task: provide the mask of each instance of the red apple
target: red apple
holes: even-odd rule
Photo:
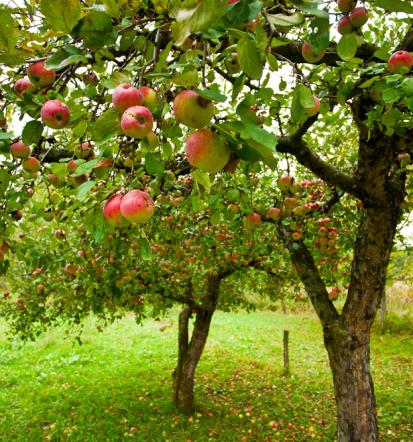
[[[403,69],[408,72],[413,66],[413,57],[409,52],[401,50],[396,52],[391,55],[388,61],[388,69],[392,72],[399,72]]]
[[[37,158],[33,157],[28,157],[23,160],[22,165],[23,169],[28,172],[38,172],[41,168],[41,164],[39,160]]]
[[[281,216],[282,211],[280,208],[274,207],[270,207],[267,212],[267,216],[272,219],[279,219]]]
[[[227,163],[230,157],[230,150],[218,135],[214,132],[209,131],[205,129],[200,129],[189,136],[186,143],[186,156],[190,164],[193,166],[210,173],[215,173],[222,169]]]
[[[353,33],[354,29],[350,21],[349,16],[343,16],[339,21],[337,27],[338,32],[342,35]]]
[[[349,16],[349,19],[351,23],[354,28],[359,28],[363,26],[368,20],[369,15],[367,9],[364,7],[356,7],[356,8],[352,10]]]
[[[177,121],[191,128],[199,129],[207,125],[211,120],[215,112],[215,108],[211,101],[202,97],[194,91],[190,90],[183,90],[175,98],[173,104],[173,111]]]
[[[120,205],[120,209],[122,216],[132,223],[146,223],[152,216],[154,212],[155,208],[154,203],[151,197],[145,192],[138,190],[132,190],[125,195],[122,199]]]
[[[112,96],[112,103],[115,109],[119,111],[119,112],[123,112],[127,109],[136,106],[142,106],[144,99],[141,93],[137,88],[132,86],[128,83],[122,83],[114,89]]]
[[[157,111],[158,103],[157,95],[155,91],[155,90],[151,88],[146,86],[142,86],[140,89],[141,94],[143,98],[143,105],[149,109],[153,112]]]
[[[49,127],[54,129],[58,129],[62,128],[67,125],[70,119],[70,112],[69,108],[58,100],[56,99],[47,101],[42,107],[40,113],[43,123]]]
[[[337,0],[337,5],[340,12],[345,13],[349,12],[356,7],[357,1],[358,0]]]
[[[32,83],[29,79],[23,78],[24,79],[19,79],[15,82],[14,87],[14,91],[18,97],[20,97],[25,93],[30,93],[34,91],[35,89],[34,85]]]
[[[245,222],[245,226],[247,229],[251,229],[257,227],[261,222],[261,217],[259,214],[255,213],[247,215]]]
[[[110,197],[106,203],[103,209],[103,215],[106,220],[111,224],[116,225],[121,225],[125,223],[125,219],[122,216],[120,209],[120,205],[123,197],[119,194],[115,194]]]
[[[291,210],[297,206],[298,202],[296,198],[285,198],[284,203],[284,205],[287,210]]]
[[[291,236],[292,236],[293,240],[297,241],[301,239],[302,235],[303,234],[299,231],[294,231],[296,232],[293,232]]]
[[[326,51],[316,52],[308,42],[304,42],[302,46],[302,48],[301,52],[303,57],[307,62],[312,63],[316,63],[320,61],[324,56]]]
[[[45,61],[40,61],[29,66],[27,73],[28,76],[33,85],[37,87],[42,87],[50,85],[55,81],[56,74],[54,70],[50,70],[45,68]]]
[[[141,139],[145,138],[152,129],[154,120],[152,114],[149,109],[143,106],[134,106],[127,109],[123,114],[121,120],[121,128],[125,135],[135,138]]]
[[[11,153],[14,158],[23,159],[29,157],[31,152],[31,148],[23,143],[22,141],[19,141],[11,145]]]
[[[227,6],[238,2],[240,0],[227,0]]]
[[[290,191],[293,185],[294,180],[293,177],[286,175],[284,175],[280,177],[277,182],[279,189],[283,192],[285,192]]]

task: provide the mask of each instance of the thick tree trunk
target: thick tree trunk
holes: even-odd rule
[[[379,440],[374,389],[370,369],[370,331],[385,288],[386,272],[399,215],[398,206],[372,207],[364,209],[356,243],[349,290],[346,303],[340,316],[328,301],[325,287],[320,278],[311,255],[304,245],[298,250],[290,249],[292,260],[296,267],[323,325],[325,346],[328,352],[333,377],[337,407],[338,429],[338,442],[373,442]]]
[[[337,324],[333,328],[324,332],[325,345],[328,352],[334,382],[335,396],[337,407],[338,429],[338,442],[371,442],[378,441],[379,437],[376,413],[376,406],[372,378],[370,372],[370,353],[368,335],[361,341],[355,336],[351,336]]]
[[[189,306],[180,313],[179,320],[178,353],[178,362],[173,374],[174,385],[173,396],[173,401],[178,410],[187,415],[193,414],[195,410],[194,385],[195,372],[199,361],[206,343],[213,314],[215,311],[218,298],[219,284],[220,281],[218,277],[210,277],[208,281],[208,298],[203,308],[199,307],[196,311],[196,318],[190,342],[188,342],[189,335],[188,330],[189,319],[193,311]]]

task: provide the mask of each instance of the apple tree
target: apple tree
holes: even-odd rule
[[[96,240],[106,238],[111,228],[120,232],[133,226],[142,258],[148,253],[148,233],[161,216],[156,214],[171,189],[171,176],[189,176],[195,186],[181,195],[192,218],[205,210],[212,225],[219,225],[223,210],[229,209],[222,192],[234,176],[254,177],[272,176],[274,185],[279,176],[284,206],[267,214],[257,211],[251,198],[244,227],[251,229],[264,218],[276,237],[286,245],[292,262],[321,322],[334,381],[338,420],[338,441],[375,441],[379,439],[373,383],[370,371],[370,330],[384,290],[388,263],[398,223],[411,206],[409,198],[410,142],[412,135],[413,81],[411,77],[413,41],[412,5],[403,0],[350,1],[188,0],[76,1],[34,0],[18,6],[0,8],[0,60],[2,68],[3,131],[0,138],[3,156],[0,172],[2,243],[2,271],[7,271],[8,247],[20,218],[34,189],[47,181],[47,212],[54,211],[63,223],[71,218],[86,224]],[[358,222],[357,230],[347,232],[354,241],[345,304],[340,312],[328,296],[329,278],[316,254],[338,255],[334,242],[340,222],[332,219],[338,204],[346,205]],[[297,200],[297,189],[290,175],[300,164],[326,185],[331,197],[322,205],[306,207]],[[304,216],[304,229],[289,228],[295,217]],[[312,247],[312,235],[317,227],[320,234],[319,247]],[[50,192],[50,186],[62,186],[62,193]]]

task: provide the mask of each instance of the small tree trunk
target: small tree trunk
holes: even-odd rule
[[[363,343],[357,337],[351,336],[344,330],[337,326],[337,330],[325,332],[325,343],[328,353],[333,376],[338,420],[338,442],[372,442],[379,441],[379,435],[376,414],[376,406],[372,378],[370,372],[370,355],[368,335]]]
[[[195,412],[194,381],[195,371],[206,343],[213,312],[205,310],[201,310],[196,313],[196,318],[190,343],[188,345],[188,329],[189,315],[184,313],[186,309],[180,313],[179,348],[179,352],[178,363],[173,375],[174,381],[174,391],[173,400],[176,407],[183,413],[189,415]]]
[[[195,410],[194,385],[194,378],[196,369],[206,343],[212,318],[217,306],[220,278],[212,275],[208,280],[208,296],[204,306],[197,307],[194,327],[190,342],[188,344],[188,327],[189,319],[193,311],[189,306],[180,313],[179,320],[178,353],[178,363],[173,375],[174,384],[173,401],[178,410],[187,415],[193,414]]]

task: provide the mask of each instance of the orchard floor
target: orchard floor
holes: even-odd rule
[[[142,326],[137,326],[131,315],[100,332],[96,332],[92,318],[86,325],[82,347],[66,337],[64,329],[54,329],[35,342],[20,348],[15,344],[7,345],[4,323],[0,325],[0,441],[26,442],[57,441],[119,441],[123,440],[196,442],[207,441],[333,441],[335,437],[335,405],[327,357],[322,345],[321,327],[312,313],[286,315],[265,311],[259,312],[217,313],[213,321],[211,335],[197,372],[196,395],[199,411],[193,418],[187,418],[177,413],[171,402],[171,375],[176,359],[176,312],[167,319],[167,329],[160,331],[160,322],[149,320]],[[391,333],[374,334],[372,341],[373,371],[377,394],[379,421],[383,441],[413,441],[413,331],[402,327]],[[291,377],[282,376],[282,336],[284,328],[290,331]]]

